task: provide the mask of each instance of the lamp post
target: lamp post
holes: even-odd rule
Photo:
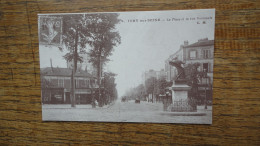
[[[205,102],[204,100],[205,105],[204,109],[207,109],[207,91],[206,93],[208,84],[208,78],[207,73],[205,68],[204,70],[204,76],[206,83],[205,88],[204,86],[205,92]]]

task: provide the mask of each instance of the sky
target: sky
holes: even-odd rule
[[[121,12],[118,18],[124,21],[116,25],[116,31],[118,31],[121,37],[121,44],[115,47],[113,52],[109,59],[112,60],[106,64],[105,70],[113,72],[117,74],[116,79],[118,94],[121,97],[125,92],[125,91],[142,83],[142,73],[151,69],[156,70],[164,69],[165,61],[171,54],[175,53],[186,40],[191,44],[197,42],[198,39],[207,38],[210,40],[214,40],[215,10],[209,9],[202,10],[190,10],[168,11],[150,11],[146,12],[142,11],[138,12]],[[66,67],[66,62],[62,57],[67,51],[60,52],[56,46],[48,47],[40,44],[40,62],[41,68],[44,67],[50,66],[50,57],[52,60],[53,67]],[[133,20],[138,20],[138,22],[133,22]],[[207,24],[202,24],[204,20]]]

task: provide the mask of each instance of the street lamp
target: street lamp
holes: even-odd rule
[[[206,69],[204,69],[204,73],[203,77],[205,78],[206,84],[204,88],[205,90],[205,102],[204,100],[205,105],[204,109],[207,109],[207,92],[206,92],[208,84],[208,78],[207,74]]]

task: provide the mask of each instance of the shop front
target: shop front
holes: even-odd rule
[[[42,103],[45,104],[60,104],[64,103],[64,88],[45,88],[43,89],[42,90]]]

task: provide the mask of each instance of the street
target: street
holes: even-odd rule
[[[177,115],[173,112],[169,112],[163,111],[163,103],[155,103],[147,102],[143,101],[139,104],[134,103],[134,101],[125,102],[121,102],[118,100],[113,104],[108,106],[93,108],[89,105],[77,105],[76,108],[70,108],[70,105],[46,105],[46,104],[42,106],[42,115],[44,121],[91,121],[122,122],[138,122],[161,123],[182,123],[207,124],[211,124],[212,120],[212,107],[209,105],[207,110],[204,109],[204,106],[198,106],[198,111],[191,113],[179,112]],[[180,115],[179,113],[183,114],[185,115]],[[201,114],[195,114],[199,112]]]

